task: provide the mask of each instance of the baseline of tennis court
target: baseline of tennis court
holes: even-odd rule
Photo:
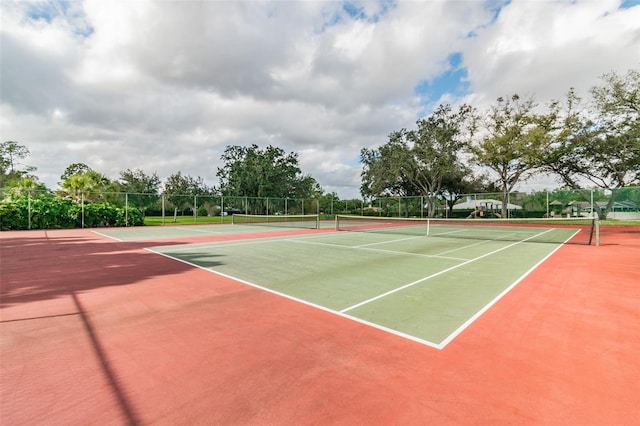
[[[344,232],[238,241],[153,247],[149,250],[245,283],[404,337],[439,349],[443,348],[477,318],[558,248],[558,244],[526,242],[531,238],[550,231],[536,228],[535,233],[518,241],[502,241],[352,232]]]

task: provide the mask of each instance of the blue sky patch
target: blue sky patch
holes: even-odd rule
[[[28,3],[27,15],[30,19],[37,20],[43,20],[50,24],[57,16],[65,15],[68,5],[66,2],[53,1],[55,2],[39,3]]]
[[[330,14],[325,14],[325,19],[319,31],[323,32],[328,28],[343,22],[351,20],[360,21],[365,21],[369,23],[376,23],[383,19],[385,15],[397,5],[397,0],[379,0],[376,2],[370,1],[366,2],[355,0],[351,1],[344,1],[341,8]],[[374,4],[379,5],[375,13],[368,15],[363,4],[369,5]]]
[[[469,93],[469,83],[467,80],[468,75],[466,68],[462,67],[463,59],[461,52],[452,53],[448,58],[449,66],[447,70],[432,80],[422,80],[414,89],[415,94],[420,97],[423,108],[427,108],[432,104],[440,99],[443,95],[448,94],[455,98],[461,97]]]
[[[623,0],[619,8],[622,9],[627,9],[636,6],[640,5],[640,0]]]
[[[69,1],[57,0],[52,1],[39,3],[29,3],[26,12],[28,18],[35,21],[44,21],[50,24],[57,18],[67,21],[74,34],[76,34],[87,37],[93,33],[94,29],[88,23],[83,10],[79,7],[74,7],[80,4]]]
[[[345,2],[343,5],[343,10],[352,18],[357,20],[362,19],[366,19],[366,16],[364,12],[364,8],[363,7],[359,7],[354,4],[349,2]]]
[[[490,0],[492,1],[487,1],[484,7],[491,13],[491,17],[489,21],[478,26],[467,33],[467,38],[473,38],[478,36],[478,31],[488,27],[495,23],[499,17],[501,12],[503,8],[511,3],[511,0]]]
[[[377,22],[388,13],[388,11],[396,6],[396,0],[379,0],[377,3],[379,6],[378,10],[373,15],[367,15],[364,7],[362,6],[363,2],[359,2],[345,1],[343,4],[343,9],[347,14],[350,17],[355,20],[364,20],[368,22],[376,23]]]

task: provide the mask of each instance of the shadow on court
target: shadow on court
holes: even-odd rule
[[[23,232],[24,236],[4,238],[0,239],[0,256],[2,260],[2,266],[0,274],[0,307],[8,307],[19,304],[68,296],[70,291],[82,293],[106,286],[116,286],[133,284],[141,280],[166,274],[177,274],[192,267],[176,262],[161,262],[152,269],[139,267],[154,256],[142,249],[150,244],[142,242],[122,243],[102,239],[86,231],[70,237],[73,231],[32,231]],[[183,244],[181,242],[163,241],[163,245]]]
[[[640,385],[637,380],[638,328],[640,240],[637,233],[607,236],[603,247],[564,246],[446,348],[437,350],[266,292],[144,250],[149,242],[115,242],[83,230],[0,233],[0,423],[28,425],[51,424],[233,424],[360,425],[383,424],[530,424],[563,425],[634,424],[640,415]],[[176,245],[184,240],[162,241],[163,245]],[[224,258],[212,257],[210,263],[225,262]],[[203,254],[192,247],[194,259]]]

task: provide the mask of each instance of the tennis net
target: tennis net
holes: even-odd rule
[[[464,238],[482,240],[539,242],[563,244],[592,244],[595,235],[595,244],[599,244],[598,238],[599,231],[597,218],[547,219],[450,219],[428,218],[398,218],[336,215],[336,231],[369,232],[415,236],[422,236],[448,238]]]
[[[232,223],[236,225],[244,225],[267,226],[284,227],[308,229],[319,229],[319,214],[289,215],[261,215],[239,214],[233,214],[232,219]]]

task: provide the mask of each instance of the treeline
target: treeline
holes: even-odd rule
[[[22,229],[109,226],[133,226],[143,224],[145,215],[150,212],[155,214],[164,213],[165,208],[173,210],[174,217],[179,214],[218,215],[225,214],[215,196],[242,197],[242,206],[227,206],[226,211],[248,211],[247,202],[251,196],[251,213],[266,214],[270,207],[273,213],[278,212],[277,207],[255,197],[269,197],[283,199],[313,199],[328,202],[339,199],[336,194],[326,194],[312,176],[303,175],[299,167],[297,153],[287,153],[280,148],[269,146],[263,150],[254,145],[248,147],[228,146],[221,158],[224,165],[218,169],[217,175],[220,179],[220,186],[216,188],[206,185],[203,178],[184,175],[180,172],[170,175],[163,185],[156,172],[151,174],[139,169],[122,171],[117,179],[111,179],[83,163],[73,163],[66,168],[60,177],[60,188],[54,192],[38,181],[33,168],[19,168],[19,161],[30,155],[28,148],[14,141],[0,143],[0,189],[0,229]]]
[[[384,144],[375,149],[363,148],[361,152],[362,173],[361,194],[368,201],[384,196],[425,197],[428,216],[433,216],[438,206],[444,203],[451,208],[465,193],[502,192],[502,209],[507,209],[508,194],[522,181],[540,175],[555,176],[563,188],[576,189],[588,185],[610,190],[640,184],[640,71],[630,69],[624,76],[613,73],[602,75],[602,85],[591,88],[587,102],[578,98],[572,88],[563,99],[540,107],[532,96],[524,99],[517,95],[499,99],[483,112],[469,105],[462,105],[455,109],[449,105],[439,105],[431,115],[417,121],[415,129],[402,129],[392,132]],[[0,142],[0,226],[4,229],[55,227],[139,225],[150,210],[158,209],[160,197],[175,214],[201,208],[200,214],[224,214],[219,205],[197,206],[193,197],[268,197],[280,199],[318,199],[316,209],[322,211],[339,199],[336,193],[327,194],[313,177],[303,174],[298,163],[298,155],[272,146],[261,149],[257,146],[227,146],[221,157],[223,165],[217,169],[218,187],[207,187],[203,178],[174,173],[162,184],[156,172],[151,174],[139,169],[122,171],[116,179],[111,179],[83,163],[69,164],[60,177],[59,189],[52,191],[39,181],[34,168],[22,166],[22,160],[30,154],[27,147],[15,141]],[[269,202],[254,202],[251,207],[252,213],[278,212]],[[113,194],[128,194],[125,201]],[[31,214],[25,217],[25,207]]]
[[[417,121],[415,129],[402,129],[391,133],[387,142],[376,149],[363,149],[360,154],[363,166],[361,191],[364,196],[373,197],[382,195],[423,196],[428,199],[429,216],[433,214],[438,203],[443,200],[452,205],[464,193],[500,191],[504,201],[517,184],[529,178],[542,175],[555,176],[564,188],[577,189],[586,184],[605,189],[615,189],[640,183],[640,71],[631,69],[623,77],[613,72],[602,77],[603,84],[590,88],[590,99],[585,102],[577,97],[572,88],[563,100],[556,100],[543,108],[531,97],[524,99],[517,95],[499,99],[484,112],[467,104],[455,109],[448,105],[440,105],[430,116]],[[478,174],[476,170],[485,170],[491,174]],[[506,217],[506,201],[501,214]]]

